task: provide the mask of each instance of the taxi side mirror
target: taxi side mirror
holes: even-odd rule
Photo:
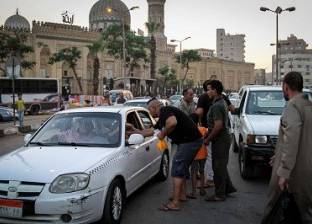
[[[138,145],[144,143],[144,136],[140,134],[132,134],[129,138],[127,145],[129,146]]]

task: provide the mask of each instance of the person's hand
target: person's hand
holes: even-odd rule
[[[288,188],[288,179],[282,178],[284,177],[279,177],[279,179],[278,184],[282,192],[283,191],[285,191],[283,190]]]
[[[158,139],[163,140],[166,136],[163,131],[160,131],[157,135]]]
[[[128,123],[126,123],[126,131],[133,132],[135,129],[133,125],[134,124]]]
[[[273,167],[275,160],[275,155],[274,155],[270,158],[270,162],[269,163],[271,167]]]

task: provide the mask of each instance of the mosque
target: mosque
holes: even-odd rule
[[[34,52],[27,56],[27,60],[37,62],[32,70],[22,70],[22,76],[29,77],[56,78],[60,81],[62,87],[69,86],[72,93],[78,93],[78,85],[75,79],[72,71],[66,63],[60,62],[53,65],[48,64],[49,58],[55,53],[62,49],[69,47],[77,47],[81,52],[81,58],[78,62],[77,67],[77,74],[83,86],[83,94],[93,94],[93,61],[94,59],[87,46],[91,44],[99,39],[102,31],[112,24],[120,24],[123,22],[130,26],[131,22],[130,9],[120,0],[100,0],[92,6],[89,15],[89,27],[84,27],[73,25],[42,21],[33,21],[31,23],[17,11],[15,15],[10,16],[0,28],[0,31],[11,35],[15,29],[26,33],[28,38],[27,44],[33,47]],[[201,62],[191,63],[188,79],[193,80],[194,85],[200,86],[205,80],[213,77],[223,81],[226,89],[237,90],[241,85],[246,84],[254,83],[255,79],[254,74],[254,63],[235,62],[224,60],[213,57],[203,57]],[[138,95],[142,94],[151,88],[158,81],[151,78],[149,64],[145,64],[135,69],[133,73],[128,78],[123,76],[123,62],[103,52],[98,55],[100,60],[99,93],[103,94],[103,90],[108,86],[107,80],[114,80],[115,87],[121,84],[125,87],[133,91]],[[175,59],[176,49],[176,45],[168,44],[167,38],[165,34],[165,4],[166,0],[147,0],[148,8],[148,14],[146,20],[152,22],[159,23],[160,27],[155,34],[157,50],[157,55],[156,72],[161,67],[168,65],[177,71],[177,77],[181,79],[183,73],[182,69]],[[113,11],[108,12],[107,8],[113,8]],[[1,70],[0,77],[5,75]],[[2,68],[6,65],[0,65]]]

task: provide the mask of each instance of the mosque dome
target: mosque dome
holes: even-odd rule
[[[17,29],[30,30],[30,24],[26,18],[20,15],[19,14],[18,10],[16,10],[16,14],[12,16],[9,17],[5,22],[4,27],[8,29]]]
[[[130,12],[129,11],[127,6],[120,0],[100,0],[94,4],[90,11],[89,17],[90,29],[93,30],[105,30],[109,25],[116,24],[120,24],[122,23],[122,19],[124,19],[124,24],[130,26],[131,20]]]

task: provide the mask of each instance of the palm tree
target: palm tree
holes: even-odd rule
[[[97,41],[93,43],[92,44],[92,45],[87,46],[90,52],[93,57],[93,92],[94,95],[98,95],[99,76],[100,65],[100,61],[98,55],[99,52],[103,51],[104,48],[102,43],[101,41]]]
[[[158,73],[162,75],[164,79],[163,87],[162,89],[162,93],[165,94],[166,86],[167,82],[170,81],[176,80],[175,70],[170,68],[168,65],[165,66],[159,69]]]
[[[150,38],[149,45],[151,53],[150,58],[151,64],[150,68],[151,78],[154,79],[155,79],[156,75],[156,56],[157,58],[156,52],[156,48],[157,48],[156,44],[156,40],[154,35],[158,30],[161,24],[152,22],[148,22],[144,24],[146,25],[146,26],[150,35]]]
[[[33,66],[37,63],[24,60],[27,54],[34,52],[32,47],[25,44],[27,41],[27,35],[23,33],[15,32],[13,36],[2,33],[0,33],[0,64],[5,63],[8,59],[12,57],[16,57],[21,60],[21,67],[25,69],[31,69],[34,67]],[[1,69],[5,74],[5,69],[0,67],[0,71]]]
[[[176,57],[176,61],[179,63],[181,63],[181,67],[184,69],[186,69],[184,75],[183,79],[182,80],[182,84],[183,86],[190,68],[190,63],[194,62],[199,61],[201,60],[201,56],[197,53],[199,52],[195,50],[185,50],[187,51],[183,51],[181,57],[178,54]]]
[[[126,63],[129,68],[129,76],[133,72],[135,67],[140,67],[140,62],[147,60],[146,43],[144,37],[139,36],[135,35],[135,32],[131,31],[130,27],[126,26],[125,32],[126,52]],[[116,58],[123,59],[123,43],[122,26],[116,24],[108,27],[102,34],[102,38],[105,42],[105,46],[108,54],[113,56]]]
[[[81,82],[78,77],[76,69],[77,63],[77,62],[81,57],[81,51],[76,48],[78,47],[73,47],[69,48],[65,48],[56,53],[53,54],[49,61],[49,64],[55,64],[55,63],[63,61],[69,65],[73,72],[76,80],[78,84],[79,90],[82,95],[83,91],[83,90]]]

